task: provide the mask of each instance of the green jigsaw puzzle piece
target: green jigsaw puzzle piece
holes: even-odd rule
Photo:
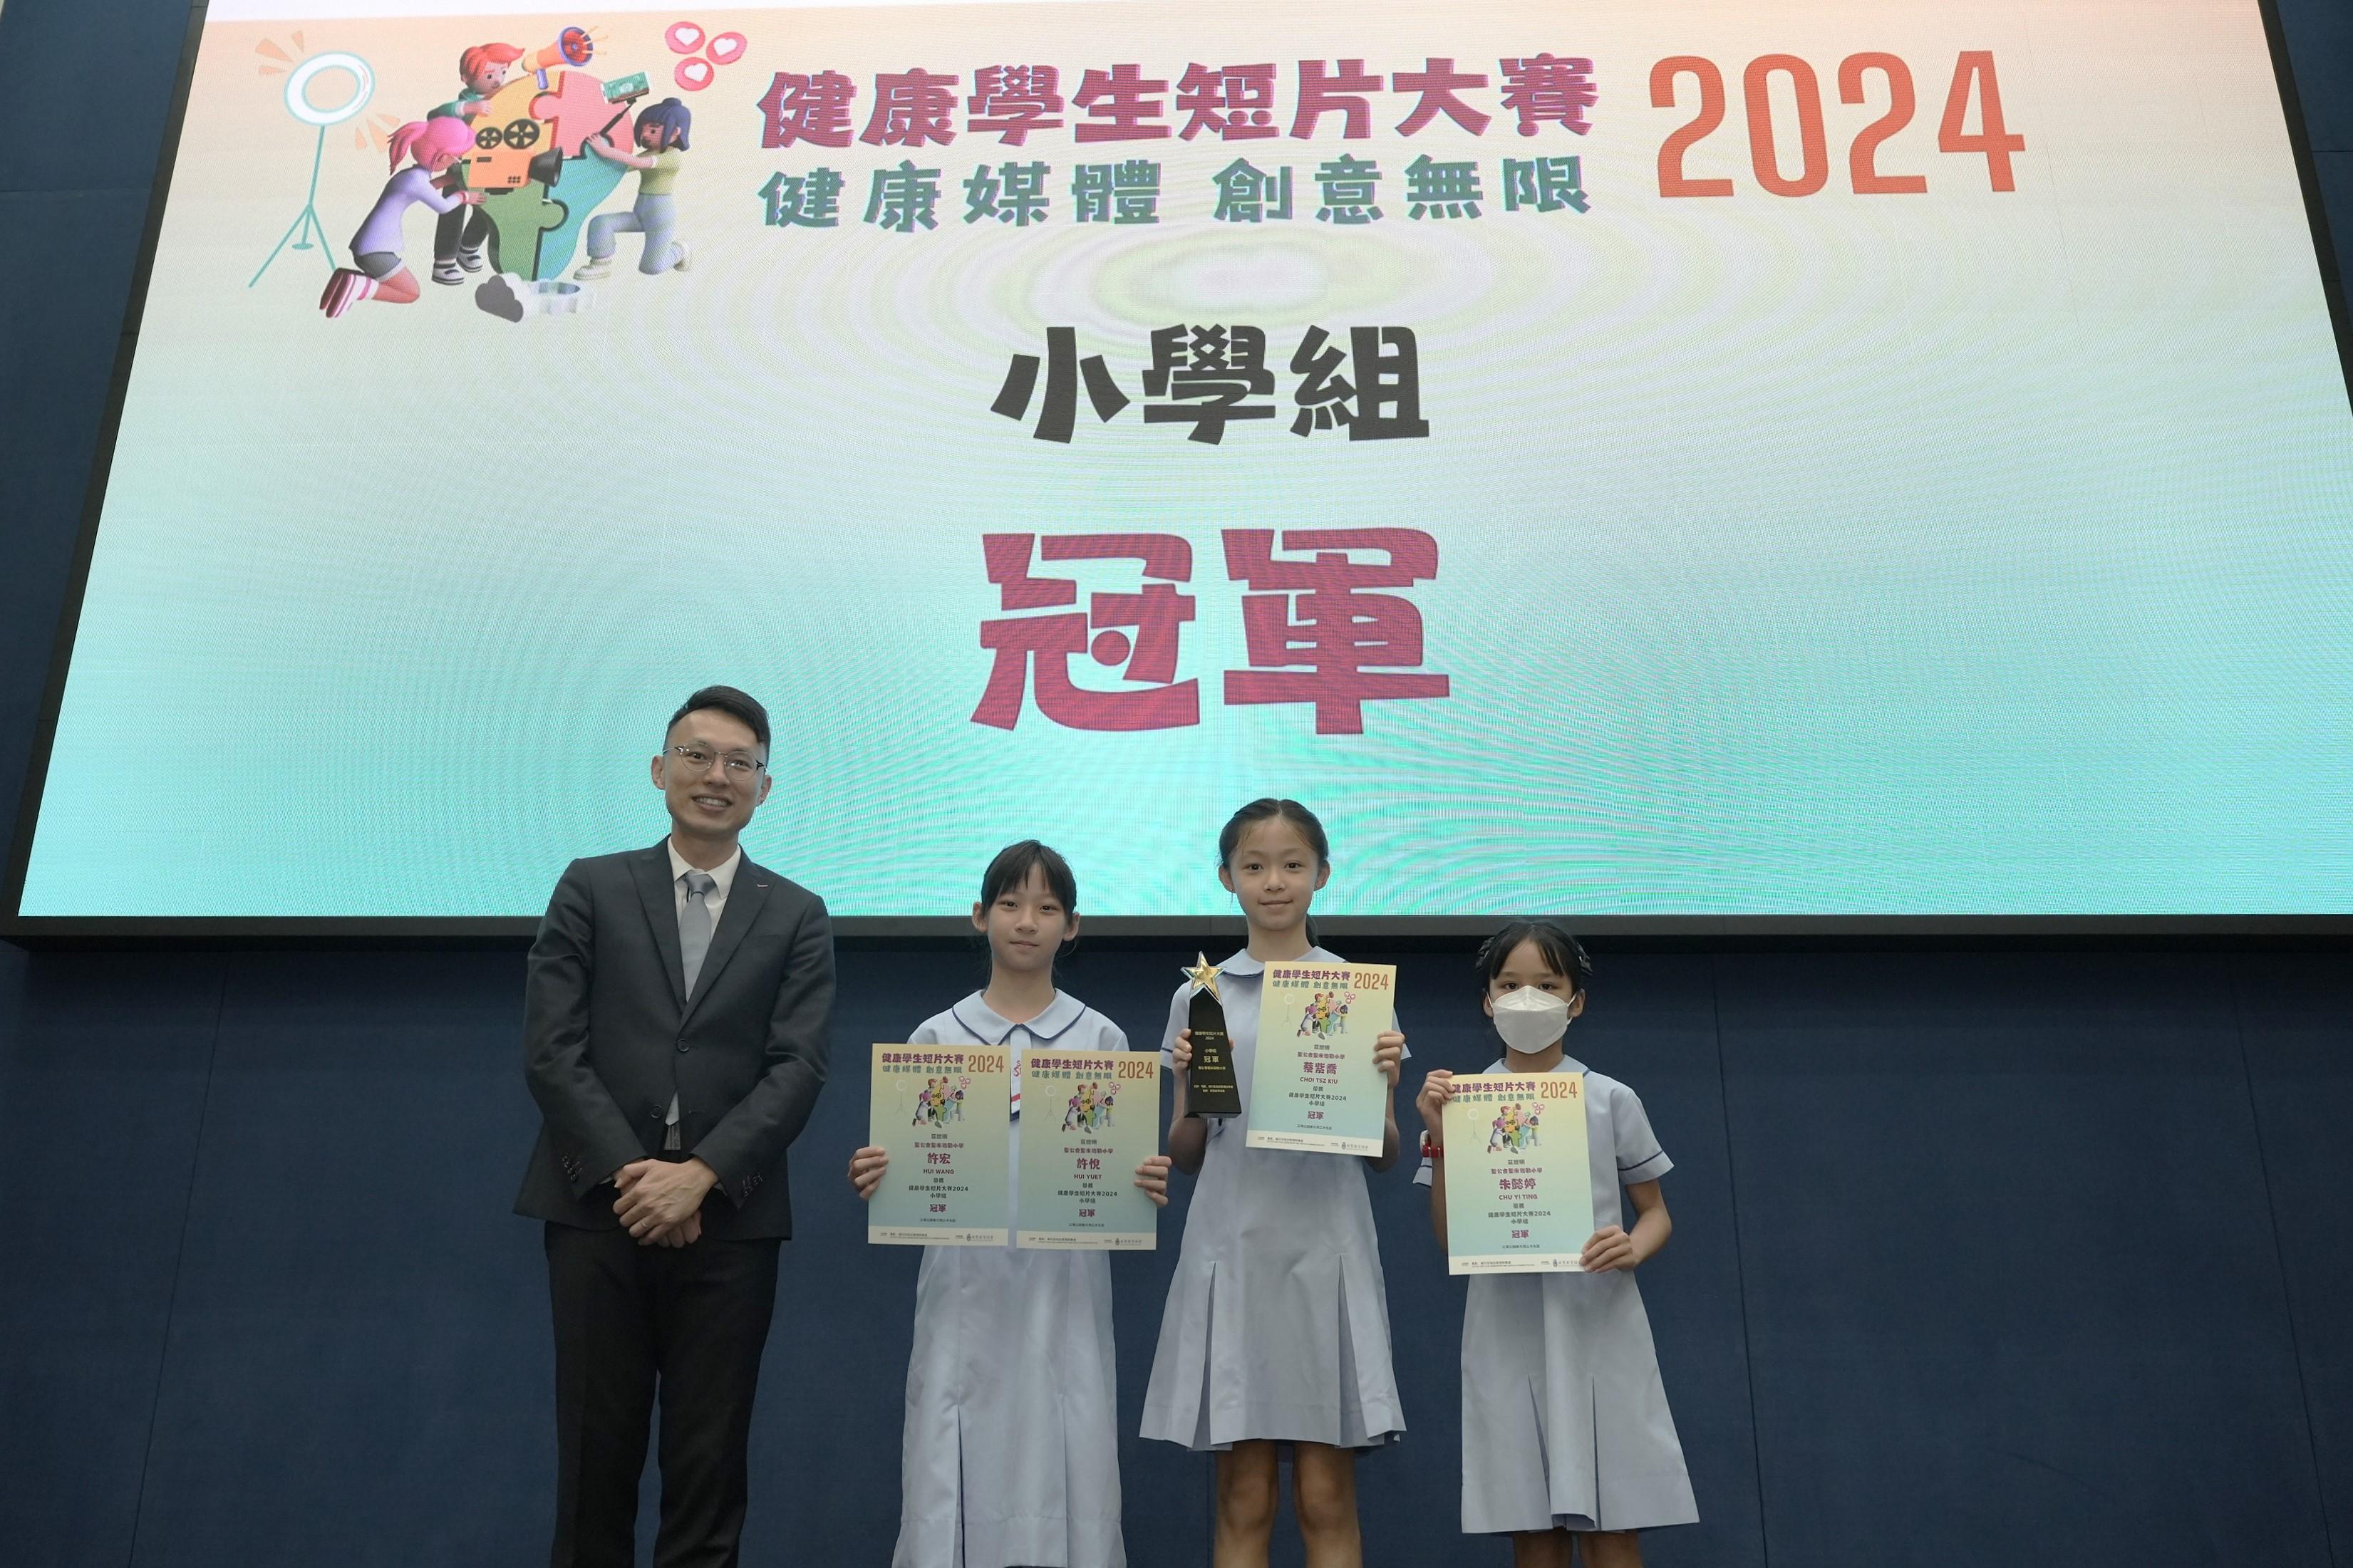
[[[548,275],[547,268],[560,268],[570,248],[551,259],[545,237],[571,222],[566,204],[552,198],[544,183],[534,179],[510,193],[488,195],[481,205],[493,227],[491,245],[494,268],[534,281]]]
[[[558,205],[566,213],[563,222],[541,236],[537,256],[544,271],[537,276],[557,277],[570,265],[586,223],[630,171],[591,153],[562,162],[558,184],[564,200]]]

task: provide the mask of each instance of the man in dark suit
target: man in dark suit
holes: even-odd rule
[[[767,717],[760,703],[731,687],[700,689],[675,714],[651,771],[672,821],[668,838],[651,848],[575,860],[558,882],[527,962],[525,1076],[544,1119],[515,1208],[544,1224],[556,1350],[557,1512],[552,1559],[555,1568],[631,1568],[638,1486],[659,1382],[662,1492],[656,1568],[735,1565],[747,1495],[746,1446],[758,1368],[772,1318],[780,1242],[791,1234],[786,1150],[806,1123],[826,1076],[834,972],[827,910],[817,896],[743,857],[737,836],[769,791]]]

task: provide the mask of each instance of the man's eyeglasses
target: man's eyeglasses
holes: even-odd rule
[[[668,752],[682,761],[698,774],[707,773],[714,760],[721,762],[731,778],[740,781],[748,781],[765,769],[765,763],[747,752],[737,752],[720,754],[690,745],[672,745]]]

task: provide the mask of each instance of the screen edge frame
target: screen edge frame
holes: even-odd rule
[[[207,0],[190,0],[178,67],[118,341],[8,850],[0,904],[0,940],[21,948],[258,942],[510,942],[533,933],[537,917],[103,917],[26,916],[23,898],[98,534],[208,10]],[[2353,941],[2353,910],[2336,914],[1843,914],[1565,916],[1582,931],[1634,938],[1952,939],[2209,937]],[[2348,401],[2353,416],[2353,322],[2278,0],[2252,0],[2261,20]],[[1317,922],[1336,934],[1438,938],[1485,933],[1507,915],[1334,916]],[[962,916],[844,916],[831,921],[836,933],[855,941],[936,940],[970,931]],[[1113,939],[1135,940],[1241,926],[1230,915],[1105,915],[1091,917],[1088,929]]]
[[[58,613],[36,725],[27,754],[5,866],[5,903],[0,903],[0,938],[13,940],[25,922],[23,898],[91,566],[144,316],[163,225],[208,13],[207,0],[189,0],[176,75],[153,178],[130,289],[124,300],[108,389],[83,493],[83,505]]]

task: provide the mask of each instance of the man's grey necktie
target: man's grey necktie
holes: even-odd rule
[[[681,876],[686,892],[679,920],[679,931],[685,994],[691,998],[712,941],[712,922],[706,897],[716,888],[716,879],[704,871],[691,868]],[[681,1105],[675,1094],[666,1112],[665,1150],[682,1148],[680,1122]]]
[[[687,994],[691,998],[712,940],[712,923],[706,898],[717,886],[715,879],[704,871],[691,868],[682,874],[686,893],[679,921],[679,927],[684,982]]]

